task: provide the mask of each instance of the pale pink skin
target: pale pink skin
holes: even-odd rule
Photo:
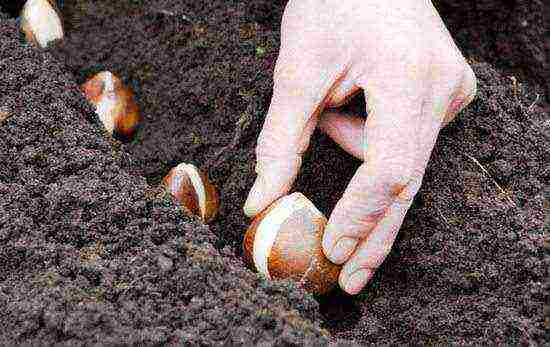
[[[323,238],[323,248],[327,257],[337,264],[344,264],[339,280],[340,286],[349,294],[357,294],[369,280],[389,252],[406,213],[421,184],[427,163],[440,129],[475,97],[477,78],[450,36],[439,15],[429,0],[382,1],[378,0],[291,0],[285,9],[281,30],[281,46],[274,74],[274,89],[270,107],[257,144],[257,178],[243,209],[248,216],[254,216],[279,197],[288,193],[301,166],[301,155],[306,149],[313,131],[317,126],[350,153],[364,161],[355,174],[331,215]],[[348,117],[335,113],[322,113],[325,108],[343,104],[352,94],[365,91],[368,118]]]

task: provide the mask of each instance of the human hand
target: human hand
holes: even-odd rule
[[[256,179],[243,209],[248,216],[254,216],[289,191],[296,177],[312,133],[317,125],[347,151],[363,161],[331,214],[323,239],[323,250],[333,263],[344,264],[339,279],[341,288],[351,294],[357,294],[369,280],[389,252],[406,213],[421,184],[425,169],[440,129],[474,98],[476,89],[475,75],[454,43],[437,12],[429,0],[380,1],[368,0],[291,0],[285,9],[281,30],[281,46],[274,74],[273,96],[257,145]],[[321,114],[325,108],[340,106],[362,89],[365,93],[368,118],[348,117],[335,113]]]

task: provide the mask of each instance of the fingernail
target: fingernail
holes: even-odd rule
[[[338,264],[344,263],[354,251],[357,244],[357,240],[352,238],[346,237],[341,237],[338,241],[334,246],[328,257],[333,263]]]
[[[258,209],[258,205],[261,200],[263,189],[263,179],[259,175],[255,181],[250,191],[244,206],[243,208],[244,212],[248,217],[252,217],[259,213]]]
[[[353,273],[347,278],[343,284],[343,288],[342,289],[351,295],[355,295],[359,293],[372,276],[373,272],[369,269],[359,269]]]

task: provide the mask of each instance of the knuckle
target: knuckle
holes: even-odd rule
[[[341,209],[347,211],[351,217],[357,218],[358,222],[370,222],[374,217],[381,218],[386,211],[390,204],[396,202],[406,204],[411,203],[420,188],[425,169],[425,165],[407,163],[407,165],[393,166],[391,170],[378,171],[375,175],[367,175],[363,185],[360,189],[353,189],[345,192],[342,200]]]
[[[396,182],[388,185],[386,189],[389,203],[390,205],[408,206],[412,202],[417,192],[416,188],[412,184],[408,183],[403,183],[401,180],[400,182]]]
[[[415,175],[405,182],[401,181],[392,183],[390,187],[390,193],[393,201],[399,204],[406,205],[411,203],[418,192],[420,188],[421,184],[421,179],[416,178],[417,176]]]
[[[415,169],[407,169],[403,170],[398,174],[390,173],[381,178],[380,182],[375,184],[375,188],[378,193],[385,197],[388,203],[410,204],[420,189],[423,173],[423,171],[420,167]]]
[[[344,221],[348,227],[343,232],[346,236],[363,239],[373,228],[376,224],[383,216],[386,212],[386,206],[376,205],[369,201],[361,197],[355,198],[356,194],[352,194],[343,197],[334,212],[336,219]]]

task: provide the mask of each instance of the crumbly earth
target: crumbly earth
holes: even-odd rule
[[[213,246],[217,239],[209,229],[184,214],[162,192],[147,184],[145,178],[133,173],[134,159],[117,143],[109,140],[100,127],[91,107],[80,93],[73,74],[61,62],[51,55],[20,44],[15,20],[3,20],[0,24],[0,123],[0,307],[0,345],[71,345],[195,345],[267,343],[281,345],[307,342],[312,345],[326,345],[327,332],[322,329],[318,304],[310,295],[288,283],[268,283],[246,268],[227,248],[219,250]]]
[[[66,41],[44,53],[21,43],[14,19],[0,18],[0,240],[2,246],[0,268],[1,342],[69,345],[190,343],[195,344],[325,344],[329,341],[347,343],[433,344],[438,343],[541,343],[546,339],[542,306],[548,303],[548,240],[543,237],[549,207],[549,119],[543,88],[546,65],[541,1],[518,1],[511,5],[493,0],[461,5],[450,0],[436,2],[452,33],[472,65],[478,78],[478,95],[473,104],[442,132],[431,158],[422,187],[406,219],[392,253],[367,288],[355,298],[336,292],[316,300],[288,282],[268,283],[243,266],[240,246],[248,221],[240,210],[254,177],[254,145],[271,97],[272,73],[278,49],[279,24],[284,2],[263,0],[249,1],[90,1],[78,0],[64,5]],[[145,121],[142,130],[130,144],[108,139],[77,86],[94,73],[105,68],[117,74],[134,88]],[[324,136],[316,132],[295,189],[308,195],[328,216],[359,163]],[[181,161],[192,162],[206,170],[220,191],[222,205],[219,215],[208,228],[179,210],[157,186],[169,169]],[[365,109],[357,97],[348,110]],[[511,35],[498,35],[499,27]],[[18,10],[6,7],[12,15]]]

